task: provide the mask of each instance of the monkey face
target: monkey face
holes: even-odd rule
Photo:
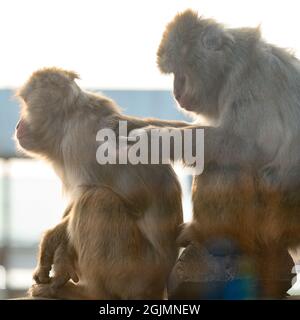
[[[30,150],[34,147],[32,145],[34,142],[33,135],[29,127],[29,125],[25,119],[21,118],[18,123],[16,127],[16,131],[15,136],[19,144],[23,149]]]
[[[17,122],[15,133],[15,139],[18,143],[18,145],[21,149],[27,153],[44,154],[44,151],[51,150],[51,146],[53,148],[54,141],[53,136],[56,136],[56,138],[60,135],[60,131],[53,131],[51,134],[51,130],[55,128],[55,124],[54,123],[53,128],[49,128],[47,123],[29,112],[27,113],[23,112],[18,123]]]
[[[41,124],[39,119],[34,116],[35,114],[34,108],[32,109],[29,104],[27,104],[23,99],[21,106],[21,113],[20,118],[16,126],[15,134],[15,138],[17,141],[19,146],[25,151],[35,151],[39,152],[40,150],[39,146],[41,142],[38,137],[38,132],[39,132],[38,128]],[[30,95],[26,98],[29,102]]]
[[[174,97],[178,103],[181,108],[189,112],[207,117],[208,119],[215,120],[217,119],[219,115],[218,106],[217,102],[218,98],[217,94],[218,90],[218,82],[212,83],[212,88],[209,87],[211,83],[202,81],[201,74],[193,72],[173,71],[174,78],[173,85],[173,93]]]
[[[182,108],[188,108],[190,105],[188,97],[186,93],[187,79],[186,75],[178,73],[176,74],[174,74],[173,89],[173,93],[175,98]]]
[[[41,153],[45,150],[51,150],[53,146],[63,135],[63,121],[72,115],[76,107],[75,101],[79,97],[80,89],[73,80],[78,77],[75,73],[54,68],[50,69],[43,69],[34,73],[23,87],[19,90],[17,94],[21,99],[22,103],[21,108],[21,118],[16,128],[16,132],[15,136],[20,145],[25,151]]]
[[[157,60],[158,66],[163,73],[170,73],[174,75],[174,95],[180,106],[184,109],[214,119],[219,117],[218,103],[220,91],[224,84],[225,74],[228,70],[232,60],[230,55],[234,40],[232,35],[226,31],[223,27],[212,20],[199,17],[196,13],[189,10],[176,16],[174,20],[167,26],[157,53]]]
[[[189,75],[180,71],[178,72],[174,72],[173,89],[173,93],[174,97],[180,106],[182,108],[188,111],[195,112],[199,112],[200,107],[198,102],[197,99],[197,92],[194,92],[191,83]]]

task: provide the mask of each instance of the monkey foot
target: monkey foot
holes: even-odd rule
[[[174,267],[168,282],[168,293],[169,299],[254,299],[257,295],[257,281],[252,275],[252,270],[251,261],[247,260],[234,243],[226,239],[217,239],[216,241],[212,241],[203,246],[197,243],[193,243],[187,246],[181,255]]]

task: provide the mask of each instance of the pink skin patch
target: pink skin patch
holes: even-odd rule
[[[23,137],[27,134],[27,125],[24,120],[21,119],[18,123],[16,127],[16,135],[17,139],[21,139]]]
[[[189,111],[193,111],[193,107],[190,102],[190,100],[185,98],[185,96],[183,96],[178,99],[177,100],[179,104],[182,108],[187,110]]]

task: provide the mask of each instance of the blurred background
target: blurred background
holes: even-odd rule
[[[172,77],[160,74],[156,66],[156,51],[166,24],[177,12],[191,7],[207,17],[215,18],[229,26],[254,26],[261,25],[263,36],[272,42],[284,47],[293,48],[297,55],[300,51],[300,39],[298,33],[300,26],[299,14],[300,2],[291,0],[279,1],[197,0],[165,0],[161,1],[115,0],[104,1],[100,0],[0,0],[0,39],[1,43],[0,64],[0,299],[23,295],[31,283],[31,275],[36,263],[37,245],[43,231],[55,225],[60,219],[65,206],[59,180],[48,166],[38,161],[23,158],[16,152],[13,136],[19,110],[13,91],[24,82],[34,70],[46,66],[56,66],[77,71],[83,79],[78,83],[83,87],[102,92],[114,99],[121,105],[125,113],[144,117],[148,116],[169,119],[185,119],[183,115],[177,110],[170,91],[172,87]],[[190,186],[191,177],[185,175],[181,169],[177,168],[184,193],[184,205],[185,221],[191,220]],[[300,286],[296,284],[291,293],[300,293]]]

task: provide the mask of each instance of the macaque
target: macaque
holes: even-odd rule
[[[159,299],[163,298],[167,278],[178,254],[176,240],[182,220],[181,189],[171,165],[125,164],[99,164],[96,159],[97,148],[106,142],[97,141],[96,136],[100,129],[109,129],[118,136],[118,123],[124,120],[130,130],[150,125],[159,126],[184,126],[188,124],[150,119],[144,120],[123,115],[116,104],[104,96],[81,90],[75,81],[78,77],[76,73],[56,68],[45,68],[35,72],[18,92],[21,102],[21,117],[16,130],[16,138],[22,150],[34,157],[42,158],[52,165],[60,178],[71,201],[61,222],[46,233],[41,243],[38,265],[34,275],[36,283],[30,290],[30,295],[43,297],[69,299]],[[54,264],[54,277],[50,278],[49,273]]]
[[[192,240],[201,243],[220,238],[229,238],[235,240],[239,245],[253,260],[258,279],[261,283],[260,298],[283,298],[291,284],[293,262],[288,253],[288,249],[297,247],[300,243],[300,63],[292,54],[263,40],[258,29],[252,28],[227,28],[213,20],[200,17],[194,11],[188,10],[179,14],[168,24],[162,38],[157,54],[157,61],[161,72],[174,75],[174,96],[181,108],[196,115],[205,117],[210,124],[209,126],[192,126],[193,130],[204,128],[204,173],[194,177],[192,192],[193,204],[193,222],[184,229],[178,241],[185,244]],[[144,134],[149,135],[154,127],[145,129]]]

